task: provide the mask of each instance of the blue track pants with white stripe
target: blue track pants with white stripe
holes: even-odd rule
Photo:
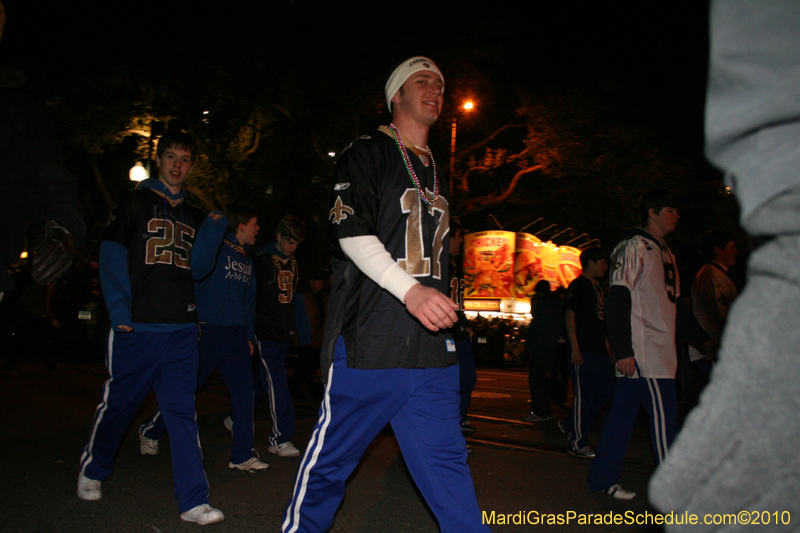
[[[599,439],[595,457],[590,464],[587,486],[594,491],[603,491],[614,485],[621,475],[621,467],[627,451],[635,421],[640,407],[644,407],[650,419],[650,427],[651,439],[655,455],[659,463],[663,460],[677,433],[677,397],[674,379],[637,378],[617,377],[610,411],[604,422]]]
[[[576,365],[570,362],[569,367],[575,396],[572,415],[565,420],[565,427],[570,432],[571,448],[576,451],[588,445],[588,437],[596,416],[603,407],[611,400],[614,390],[614,367],[608,354],[603,352],[581,352],[584,364]]]
[[[271,446],[276,446],[291,440],[295,433],[295,416],[293,404],[287,381],[286,364],[289,342],[258,340],[260,358],[254,386],[254,397],[256,405],[265,393],[269,398],[270,404],[270,412],[273,424],[269,440]]]
[[[409,471],[438,521],[443,533],[488,532],[489,528],[482,523],[471,474],[467,465],[467,451],[460,427],[459,368],[455,365],[445,368],[368,370],[347,368],[344,340],[340,337],[337,341],[333,364],[330,368],[320,415],[299,468],[291,501],[285,511],[282,527],[284,533],[324,532],[330,528],[345,491],[345,482],[357,465],[366,449],[387,423],[391,424]]]
[[[209,487],[205,474],[196,418],[194,393],[197,386],[198,360],[197,325],[175,331],[163,332],[136,332],[120,333],[113,331],[109,332],[106,365],[110,376],[102,387],[102,400],[96,410],[90,438],[81,458],[81,473],[91,479],[103,481],[111,475],[117,450],[133,417],[150,389],[154,390],[170,437],[174,487],[174,492],[179,504],[179,512],[184,512],[202,504],[208,504]]]
[[[198,389],[202,386],[214,370],[218,369],[231,397],[231,417],[238,422],[233,427],[231,462],[238,465],[254,457],[253,398],[253,373],[249,346],[247,340],[245,326],[219,326],[205,322],[201,327],[202,335],[199,342],[199,370],[197,382]],[[146,438],[159,440],[166,428],[160,407],[141,426],[139,430]]]

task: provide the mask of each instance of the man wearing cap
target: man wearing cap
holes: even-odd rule
[[[459,373],[452,336],[446,331],[456,323],[455,303],[446,296],[449,217],[448,189],[427,145],[429,129],[441,115],[444,83],[440,69],[427,57],[414,57],[398,65],[389,76],[384,92],[394,122],[352,143],[339,157],[330,208],[334,279],[321,358],[325,393],[319,417],[299,469],[292,498],[284,514],[283,532],[327,532],[344,495],[345,482],[374,438],[389,422],[393,429],[409,470],[444,532],[489,531],[482,523],[467,459],[467,450],[460,426]]]

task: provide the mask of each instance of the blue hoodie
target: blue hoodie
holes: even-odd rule
[[[246,326],[247,339],[253,341],[255,337],[255,319],[256,281],[253,261],[248,253],[243,253],[224,241],[216,256],[216,263],[212,273],[195,284],[195,297],[200,321],[222,326]],[[224,239],[235,245],[242,246],[233,234],[228,232]]]

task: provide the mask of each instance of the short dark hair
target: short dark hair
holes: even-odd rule
[[[713,260],[717,256],[716,249],[717,248],[723,249],[730,242],[735,241],[734,236],[731,232],[721,229],[713,229],[706,232],[699,238],[700,250],[704,258],[709,261]]]
[[[226,215],[228,219],[228,228],[230,232],[235,234],[238,229],[239,224],[247,225],[252,218],[258,218],[258,211],[254,208],[246,204],[240,203],[234,203],[226,209]]]
[[[190,152],[192,165],[195,163],[197,154],[197,145],[192,136],[181,131],[167,131],[158,141],[156,151],[157,158],[160,158],[167,149],[173,148],[182,149]]]
[[[660,213],[661,209],[665,207],[670,207],[674,208],[678,207],[677,203],[677,199],[673,192],[666,189],[657,188],[644,193],[639,199],[637,212],[641,227],[646,227],[649,216],[649,210],[653,209],[656,214]]]
[[[608,255],[607,252],[598,246],[591,246],[581,252],[580,259],[581,266],[584,270],[587,268],[590,261],[597,262],[603,259],[608,259]]]
[[[299,242],[304,240],[306,233],[305,223],[299,218],[293,215],[285,215],[279,222],[276,230],[276,234],[280,234],[284,238],[288,237]]]

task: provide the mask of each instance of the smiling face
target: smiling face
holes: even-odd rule
[[[191,153],[187,150],[176,147],[169,147],[155,160],[159,171],[158,179],[168,187],[173,194],[179,193],[183,183],[189,174],[193,166]]]
[[[430,71],[420,71],[411,75],[392,99],[393,105],[393,114],[401,114],[423,125],[430,127],[436,122],[441,114],[443,103],[443,81],[437,73]]]

